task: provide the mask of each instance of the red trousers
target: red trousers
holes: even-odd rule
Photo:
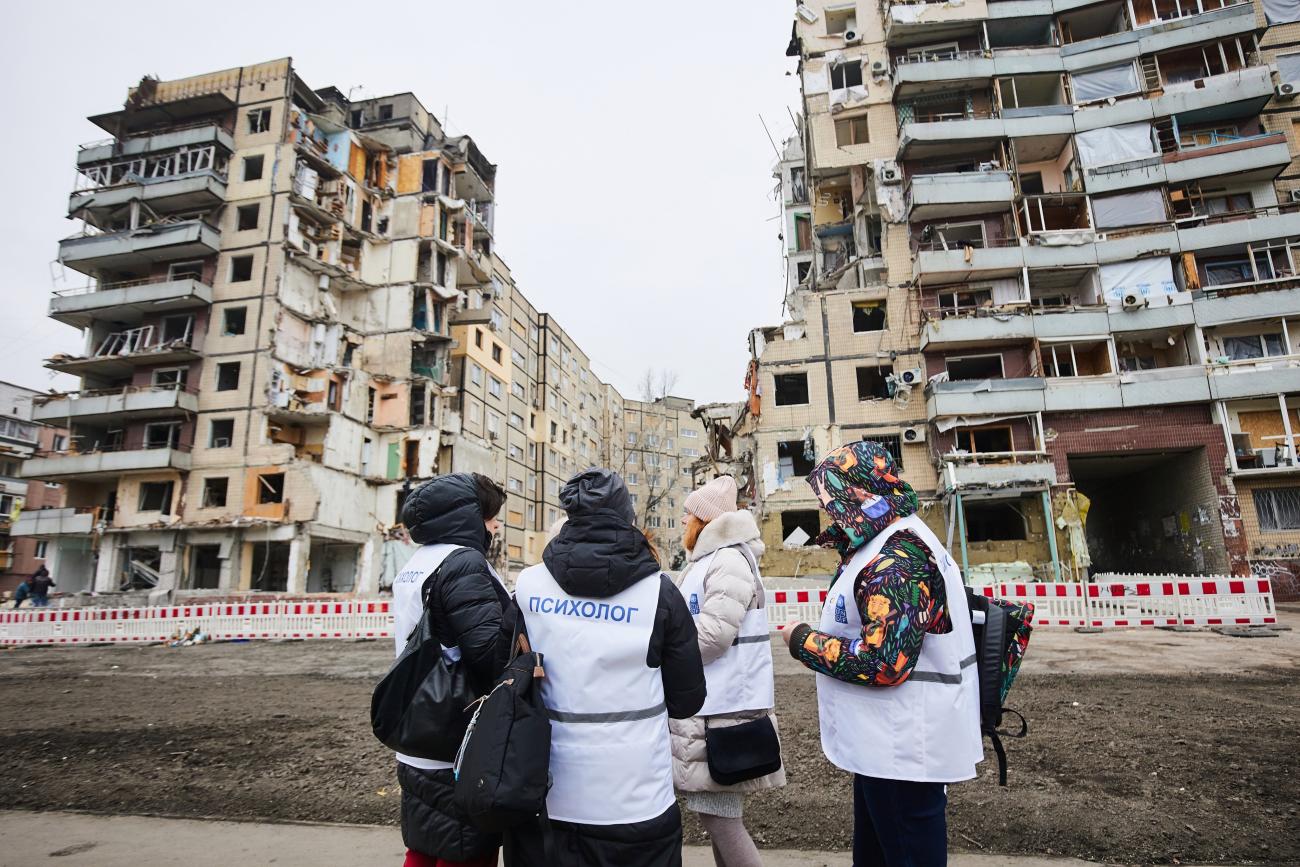
[[[495,850],[488,855],[469,861],[454,861],[446,860],[427,855],[423,853],[408,849],[403,867],[497,867],[497,854]]]

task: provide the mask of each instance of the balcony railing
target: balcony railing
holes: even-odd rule
[[[226,175],[226,162],[213,144],[205,147],[187,149],[159,155],[144,155],[85,167],[80,170],[75,192],[102,189],[128,184],[142,184],[203,173],[211,173],[225,181]]]

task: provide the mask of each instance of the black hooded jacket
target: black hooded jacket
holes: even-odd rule
[[[437,477],[409,494],[402,511],[402,520],[414,542],[422,545],[443,543],[465,546],[451,553],[425,585],[432,622],[443,645],[458,647],[472,685],[479,694],[488,691],[507,663],[514,624],[514,607],[507,592],[490,572],[485,554],[490,542],[478,501],[477,489],[472,476],[461,473]],[[500,843],[497,837],[478,830],[459,814],[452,801],[453,779],[451,770],[424,770],[399,764],[398,775],[402,790],[401,818],[403,839],[408,848],[448,861],[466,861],[488,854]]]
[[[626,486],[618,475],[606,469],[589,469],[570,480],[560,492],[560,501],[569,518],[544,551],[543,559],[553,578],[568,594],[602,599],[613,596],[661,568],[644,535],[635,527],[635,513]],[[661,669],[667,711],[670,717],[681,719],[696,715],[705,700],[706,688],[694,622],[684,600],[670,578],[663,575],[647,661],[648,666]]]

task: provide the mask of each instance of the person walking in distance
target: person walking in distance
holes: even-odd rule
[[[546,863],[568,867],[673,867],[681,864],[682,820],[674,796],[668,721],[696,715],[705,700],[705,679],[694,625],[682,595],[662,571],[652,544],[636,526],[630,496],[621,477],[606,469],[590,469],[574,477],[561,489],[560,502],[569,517],[544,551],[542,563],[524,570],[517,579],[516,598],[532,646],[546,661],[540,694],[551,719],[550,788],[547,798],[551,855],[548,863],[537,827],[512,832],[505,848],[510,865]]]
[[[412,492],[404,503],[401,518],[412,540],[422,546],[395,577],[393,588],[394,631],[398,656],[423,613],[425,595],[435,631],[449,656],[466,668],[469,683],[477,696],[487,692],[505,667],[509,657],[514,625],[513,606],[507,589],[485,556],[501,524],[496,518],[506,499],[506,492],[492,480],[479,474],[458,473],[437,477]],[[398,755],[398,778],[401,789],[401,829],[407,852],[405,867],[490,867],[497,863],[498,837],[478,830],[453,808],[453,762]]]
[[[742,820],[744,793],[785,785],[784,769],[728,786],[715,781],[710,772],[707,730],[727,728],[766,717],[775,725],[773,668],[764,590],[757,565],[765,550],[752,512],[737,509],[737,486],[732,476],[719,476],[685,498],[684,545],[688,552],[688,565],[679,587],[695,622],[707,686],[707,697],[700,713],[687,720],[670,720],[675,788],[684,795],[686,809],[696,812],[713,845],[715,863],[727,867],[756,867],[762,863],[759,853]]]
[[[823,752],[832,764],[853,774],[855,866],[924,867],[946,864],[946,784],[972,779],[983,756],[973,634],[961,574],[942,544],[916,513],[917,495],[899,478],[896,461],[883,447],[865,440],[835,449],[806,478],[831,522],[817,543],[838,549],[842,561],[827,597],[819,625],[790,624],[782,631],[792,656],[817,673],[818,707]]]
[[[56,585],[46,566],[42,565],[28,580],[31,596],[31,607],[49,607],[49,590]]]

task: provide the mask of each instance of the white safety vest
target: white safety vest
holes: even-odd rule
[[[448,544],[434,544],[420,547],[395,578],[392,587],[393,597],[391,607],[394,620],[394,636],[397,656],[400,657],[423,612],[422,590],[425,582],[450,554],[463,546]],[[396,757],[398,761],[413,767],[426,770],[449,769],[453,767],[451,762],[420,758],[397,753]],[[460,648],[444,646],[443,650],[446,657],[454,661],[460,658]],[[495,579],[505,587],[500,577],[489,563],[488,568]]]
[[[645,577],[614,596],[600,599],[571,596],[560,587],[543,563],[522,571],[516,585],[516,600],[523,614],[532,649],[544,655],[545,673],[541,694],[551,720],[550,770],[553,782],[547,798],[548,815],[554,820],[593,825],[627,824],[657,818],[673,805],[672,762],[661,671],[646,665],[662,579],[660,571]]]
[[[958,568],[940,542],[920,518],[914,514],[895,523],[857,551],[828,591],[819,630],[852,641],[862,637],[862,622],[854,595],[854,582],[861,571],[896,531],[913,530],[933,553],[945,581],[948,613],[953,626],[950,634],[925,634],[916,666],[903,685],[879,687],[848,683],[817,673],[818,701],[823,751],[833,765],[860,775],[893,780],[951,783],[973,778],[983,757],[974,643],[966,597]]]
[[[708,696],[699,714],[708,716],[774,708],[774,685],[769,623],[765,605],[764,589],[752,556],[742,544],[734,546],[751,565],[759,605],[746,611],[735,640],[722,655],[704,666]],[[717,552],[715,551],[692,564],[683,577],[679,588],[694,619],[700,615],[706,592],[704,579]]]

